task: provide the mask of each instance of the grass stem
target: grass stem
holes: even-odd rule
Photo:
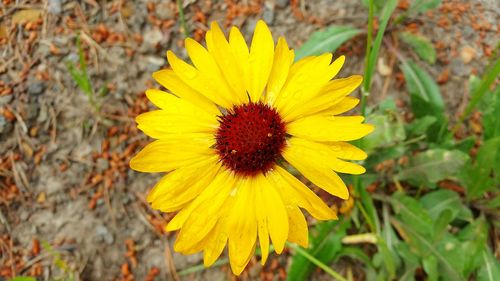
[[[363,82],[362,92],[361,99],[361,112],[364,117],[366,113],[366,101],[370,88],[370,81],[367,81],[368,78],[367,75],[369,67],[368,68],[369,62],[369,58],[371,50],[373,34],[373,27],[374,5],[374,0],[369,0],[369,11],[368,18],[367,35],[367,39],[365,57],[365,78]]]
[[[181,0],[176,0],[177,5],[178,9],[181,26],[183,32],[185,36],[185,37],[189,37],[189,33],[186,22],[183,7],[183,1]]]
[[[348,280],[338,273],[306,251],[304,250],[300,247],[295,244],[287,242],[288,247],[292,248],[293,249],[298,253],[303,256],[311,262],[317,266],[322,269],[328,274],[340,281],[348,281]]]
[[[452,134],[456,133],[464,121],[470,114],[482,98],[488,91],[490,87],[500,74],[500,58],[495,61],[491,62],[490,66],[487,69],[481,80],[480,85],[471,94],[471,99],[466,108],[464,112],[461,114],[457,123],[452,130]]]

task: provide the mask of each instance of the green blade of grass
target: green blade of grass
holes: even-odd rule
[[[471,99],[462,115],[461,115],[457,124],[453,127],[453,132],[456,132],[465,119],[465,118],[469,116],[472,111],[488,90],[497,77],[500,75],[500,58],[490,63],[490,64],[481,80],[481,83],[471,95]]]
[[[77,85],[89,98],[90,99],[92,94],[92,90],[89,82],[86,78],[84,74],[77,70],[75,66],[70,62],[68,62],[67,65],[68,70],[73,79],[76,83]]]
[[[189,30],[188,30],[184,14],[183,5],[183,1],[181,0],[177,0],[176,2],[177,4],[179,15],[180,22],[182,30],[186,38],[189,37]]]
[[[362,30],[348,26],[332,26],[327,29],[315,32],[300,48],[296,50],[295,55],[295,61],[299,60],[304,57],[312,55],[317,55],[326,52],[333,52],[345,42],[355,36],[359,34]]]
[[[375,39],[373,43],[367,42],[367,58],[365,66],[365,77],[363,83],[363,94],[361,98],[361,110],[363,115],[365,115],[366,105],[366,98],[370,91],[371,83],[382,40],[390,18],[397,4],[398,0],[388,0],[385,5],[382,11],[381,18],[381,22]],[[373,20],[372,21],[373,13],[373,0],[370,0],[370,7],[368,27],[368,39],[370,39],[371,35]]]

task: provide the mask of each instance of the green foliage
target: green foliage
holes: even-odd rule
[[[500,120],[498,117],[498,112],[500,112],[500,87],[496,86],[494,90],[490,91],[489,88],[493,80],[492,80],[494,76],[499,76],[500,74],[494,71],[495,67],[490,67],[490,72],[485,75],[481,80],[475,76],[471,76],[469,80],[469,89],[472,94],[471,100],[467,107],[471,109],[465,111],[462,118],[466,118],[472,111],[476,105],[482,114],[482,118],[484,131],[484,139],[489,139],[495,137],[500,136]]]
[[[71,269],[71,268],[64,260],[61,256],[61,253],[57,251],[46,241],[41,241],[41,244],[44,250],[49,253],[52,258],[52,262],[57,268],[63,272],[62,276],[58,278],[55,278],[54,281],[74,281],[77,273]]]
[[[347,228],[350,227],[350,220],[344,221],[334,221],[319,223],[311,233],[309,239],[310,246],[306,252],[324,264],[329,264],[339,253],[342,248],[341,239],[346,233]],[[291,265],[288,271],[287,280],[292,281],[308,280],[308,276],[315,267],[310,258],[302,254],[293,256]]]
[[[422,13],[435,8],[439,7],[440,3],[441,5],[441,0],[414,0],[412,4],[409,9],[410,12],[420,12]]]
[[[498,188],[500,181],[500,150],[498,149],[500,146],[500,135],[499,137],[493,138],[485,142],[478,151],[475,161],[470,161],[463,169],[461,175],[462,175],[461,180],[463,184],[467,187],[467,197],[470,199],[481,197],[484,192],[491,191]]]
[[[10,281],[37,281],[36,278],[30,277],[25,277],[19,276],[17,277],[12,278],[14,279],[10,279]]]
[[[437,142],[441,141],[445,135],[447,131],[448,120],[444,113],[444,103],[438,86],[434,80],[421,68],[411,61],[404,61],[401,66],[406,82],[407,89],[410,95],[412,111],[417,118],[424,118],[427,116],[431,116],[435,118],[435,122],[430,125],[427,130],[427,136],[430,141]]]
[[[472,76],[469,82],[469,86],[471,94],[471,99],[467,106],[465,110],[460,117],[460,119],[456,126],[454,127],[454,131],[457,131],[460,125],[464,120],[465,118],[469,116],[472,111],[483,98],[486,95],[486,101],[494,102],[493,103],[493,106],[489,112],[493,112],[500,107],[498,99],[498,95],[500,94],[500,87],[497,86],[493,93],[489,91],[490,87],[500,74],[500,59],[497,59],[493,61],[492,60],[485,73],[479,82],[476,77]],[[493,123],[488,125],[492,126],[490,130],[497,132],[500,130],[497,126],[500,126],[495,119],[499,118],[494,118],[492,119],[488,117],[486,122]],[[487,106],[491,106],[492,104],[487,104]]]
[[[481,79],[471,76],[469,87],[471,99],[455,128],[475,109],[480,111],[483,131],[482,136],[472,135],[457,140],[448,128],[450,124],[441,92],[433,77],[422,67],[407,58],[383,38],[398,1],[362,0],[369,10],[368,21],[366,59],[361,111],[369,123],[375,125],[376,130],[364,139],[353,143],[368,153],[369,157],[362,163],[367,169],[366,175],[346,178],[354,186],[355,206],[349,216],[345,215],[341,221],[319,223],[310,231],[310,247],[306,250],[299,250],[294,246],[295,252],[288,274],[288,280],[307,280],[316,266],[341,280],[329,265],[339,260],[362,263],[367,280],[415,280],[423,274],[424,280],[494,280],[500,273],[500,263],[496,260],[490,245],[489,228],[493,227],[500,228],[500,223],[489,218],[499,216],[500,202],[499,190],[500,182],[500,117],[500,86],[492,87],[500,73],[500,59],[493,60]],[[410,122],[406,121],[393,99],[389,98],[380,102],[373,108],[365,108],[382,42],[386,44],[400,61],[400,68],[404,76],[414,119]],[[432,65],[436,60],[436,52],[428,38],[390,29],[423,60]],[[410,15],[424,12],[440,5],[440,0],[414,1],[406,12],[396,12],[398,17],[392,23],[397,24]],[[322,42],[339,35],[333,31],[328,37],[326,31],[321,35],[315,34],[301,50],[299,54],[323,51],[323,45],[317,46],[309,42]],[[349,233],[366,235],[377,238],[371,246],[344,244],[340,241]],[[375,16],[379,16],[379,29],[374,39],[372,20]],[[476,155],[469,152],[479,144]],[[335,48],[350,38],[345,37]],[[451,189],[435,188],[439,186]]]
[[[404,141],[406,138],[406,134],[403,122],[399,116],[390,114],[373,114],[368,117],[367,122],[374,125],[377,129],[371,134],[366,137],[363,142],[364,149],[368,151],[372,151],[378,148],[383,147],[388,147],[393,146],[398,143]]]
[[[381,13],[380,20],[379,28],[375,39],[372,45],[370,40],[368,40],[367,49],[367,54],[365,66],[365,75],[363,83],[363,91],[365,95],[370,92],[371,82],[372,78],[375,68],[378,55],[385,31],[387,27],[390,18],[397,4],[397,0],[387,0]],[[368,24],[369,26],[368,32],[369,34],[369,38],[371,38],[372,26],[372,21],[369,20]],[[363,100],[361,106],[364,106]],[[364,113],[364,110],[361,111]]]
[[[97,95],[95,92],[93,86],[90,79],[88,75],[87,65],[80,38],[77,36],[77,46],[78,50],[79,62],[78,69],[76,65],[69,61],[66,64],[69,72],[71,76],[77,85],[83,93],[87,96],[90,103],[94,108],[96,112],[99,112],[101,104],[98,100],[107,94],[107,88],[104,84],[99,90]]]
[[[436,60],[436,52],[433,45],[429,39],[425,37],[420,35],[416,35],[408,32],[402,32],[400,35],[401,40],[410,46],[419,56],[421,58],[431,64],[434,64]]]
[[[468,155],[458,150],[431,149],[420,153],[410,159],[410,165],[397,174],[396,177],[399,180],[408,180],[418,186],[422,186],[424,185],[431,186],[441,180],[453,178],[457,173],[457,172],[461,170],[468,158]]]
[[[333,26],[324,30],[313,33],[311,37],[295,52],[295,59],[298,60],[304,57],[308,56],[321,54],[327,52],[333,52],[345,42],[357,35],[361,32],[361,30],[348,26]]]
[[[447,280],[464,280],[472,273],[478,270],[481,264],[478,260],[486,247],[487,225],[483,219],[471,220],[470,214],[467,215],[472,222],[456,234],[449,231],[449,224],[462,215],[460,211],[467,209],[456,196],[451,195],[450,191],[441,190],[430,193],[418,200],[398,192],[390,199],[397,216],[391,221],[398,232],[410,247],[410,251],[418,257],[430,279]],[[467,252],[467,256],[462,255]]]

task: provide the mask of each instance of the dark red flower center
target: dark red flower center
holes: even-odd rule
[[[285,138],[286,132],[284,123],[276,110],[260,102],[256,103],[251,102],[246,104],[236,106],[223,115],[219,119],[220,125],[216,133],[216,148],[223,164],[228,168],[239,174],[249,176],[254,175],[260,172],[264,173],[273,167],[285,146]]]

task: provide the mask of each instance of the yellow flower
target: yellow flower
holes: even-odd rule
[[[146,92],[147,98],[160,109],[139,115],[136,120],[140,130],[156,140],[148,145],[130,161],[131,169],[143,172],[167,172],[147,197],[153,208],[165,212],[178,212],[167,226],[167,231],[180,230],[173,249],[185,255],[203,251],[205,266],[211,266],[221,254],[227,243],[231,267],[234,274],[239,275],[252,257],[258,239],[262,254],[262,265],[267,260],[271,240],[276,253],[282,253],[286,240],[308,247],[308,227],[301,208],[306,210],[318,220],[337,219],[336,213],[305,185],[286,170],[287,162],[313,183],[333,195],[345,199],[349,198],[348,189],[337,173],[361,174],[366,170],[359,165],[343,160],[364,160],[367,156],[363,151],[346,142],[361,138],[373,130],[372,125],[362,124],[364,118],[360,116],[335,116],[354,108],[360,100],[347,96],[361,83],[362,77],[358,75],[332,80],[344,63],[343,55],[332,62],[332,53],[308,57],[294,63],[294,52],[288,46],[284,38],[279,38],[276,47],[271,34],[264,21],[258,21],[249,49],[240,31],[235,26],[230,30],[229,41],[215,21],[206,35],[207,48],[189,38],[184,42],[192,65],[185,62],[168,50],[167,57],[171,68],[153,73],[153,78],[171,93],[151,89]]]

